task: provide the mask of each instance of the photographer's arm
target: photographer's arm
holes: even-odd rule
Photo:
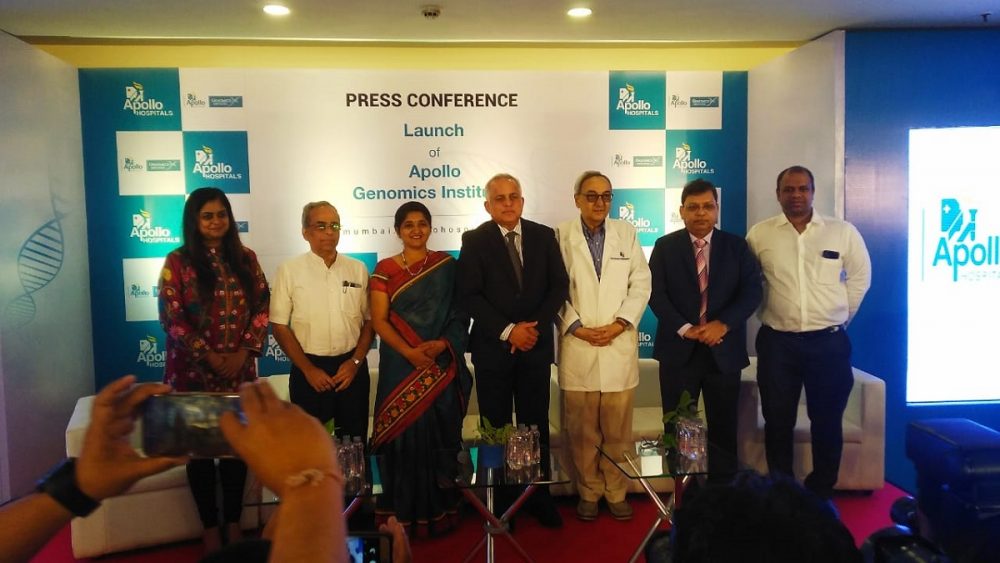
[[[241,390],[241,399],[247,423],[244,427],[232,412],[225,413],[221,421],[221,428],[226,438],[241,457],[268,488],[276,492],[282,500],[280,515],[274,534],[270,562],[341,562],[346,560],[346,528],[343,514],[343,480],[330,437],[319,422],[296,406],[280,400],[266,381],[245,385]]]
[[[137,406],[152,394],[170,392],[170,386],[159,384],[132,385],[135,381],[135,376],[127,376],[110,383],[94,398],[90,424],[87,429],[80,458],[76,460],[66,484],[72,492],[84,495],[84,500],[98,501],[119,494],[143,477],[158,473],[176,465],[185,464],[188,458],[141,458],[127,441],[133,427]],[[26,561],[75,516],[72,511],[47,493],[40,492],[31,494],[0,509],[0,529],[5,531],[0,536],[0,556],[5,561]]]

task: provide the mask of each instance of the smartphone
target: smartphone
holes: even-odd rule
[[[173,456],[186,455],[197,458],[236,457],[235,453],[225,439],[219,427],[220,418],[224,412],[231,411],[242,417],[239,395],[234,393],[179,392],[151,396],[143,403],[142,422],[142,448],[147,456]]]
[[[348,559],[349,563],[392,563],[392,534],[381,532],[368,532],[366,533],[353,533],[347,537]]]

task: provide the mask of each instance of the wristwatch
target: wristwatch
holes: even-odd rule
[[[83,517],[88,515],[100,506],[100,502],[93,499],[80,490],[75,479],[75,458],[67,458],[36,482],[36,492],[47,494],[76,516]]]
[[[355,366],[359,366],[362,361],[358,359],[352,357],[351,359]]]

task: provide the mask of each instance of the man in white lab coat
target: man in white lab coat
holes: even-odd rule
[[[576,181],[573,198],[581,216],[558,225],[557,235],[570,282],[569,298],[560,311],[558,328],[560,336],[558,366],[560,386],[563,392],[563,421],[580,499],[577,509],[577,517],[588,522],[598,517],[598,501],[605,499],[612,517],[626,521],[633,516],[625,497],[629,482],[623,473],[597,451],[597,445],[619,456],[631,442],[633,398],[638,381],[638,325],[651,293],[651,274],[634,228],[629,222],[607,218],[613,197],[611,181],[598,171],[587,171]]]

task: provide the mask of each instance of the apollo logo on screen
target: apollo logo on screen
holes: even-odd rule
[[[124,104],[122,109],[131,111],[134,115],[142,117],[154,116],[169,117],[173,116],[174,112],[170,109],[166,109],[163,102],[155,98],[147,96],[144,86],[140,83],[133,81],[131,86],[125,86],[125,97]]]
[[[937,241],[931,267],[943,267],[951,269],[952,281],[975,281],[989,279],[1000,279],[1000,235],[988,235],[985,241],[976,242],[978,209],[968,209],[963,211],[958,200],[953,198],[941,199],[940,215],[941,219],[940,226],[942,234]]]
[[[175,244],[180,244],[180,237],[174,235],[170,229],[159,225],[154,225],[152,213],[142,209],[132,215],[132,225],[130,233],[130,238],[137,239],[144,244],[160,244],[164,243]]]
[[[138,352],[136,362],[143,365],[148,368],[163,368],[165,364],[166,351],[159,349],[157,338],[147,334],[146,337],[138,341]]]
[[[609,76],[609,129],[663,129],[665,125],[665,73],[649,73],[612,71]]]
[[[686,175],[701,175],[714,174],[715,171],[705,160],[692,155],[692,147],[687,143],[682,143],[674,149],[675,156],[672,168]]]
[[[183,141],[186,166],[185,180],[188,193],[205,186],[215,186],[227,193],[250,193],[249,177],[249,162],[247,144],[247,133],[243,131],[224,131],[220,132],[202,131],[184,131]]]

